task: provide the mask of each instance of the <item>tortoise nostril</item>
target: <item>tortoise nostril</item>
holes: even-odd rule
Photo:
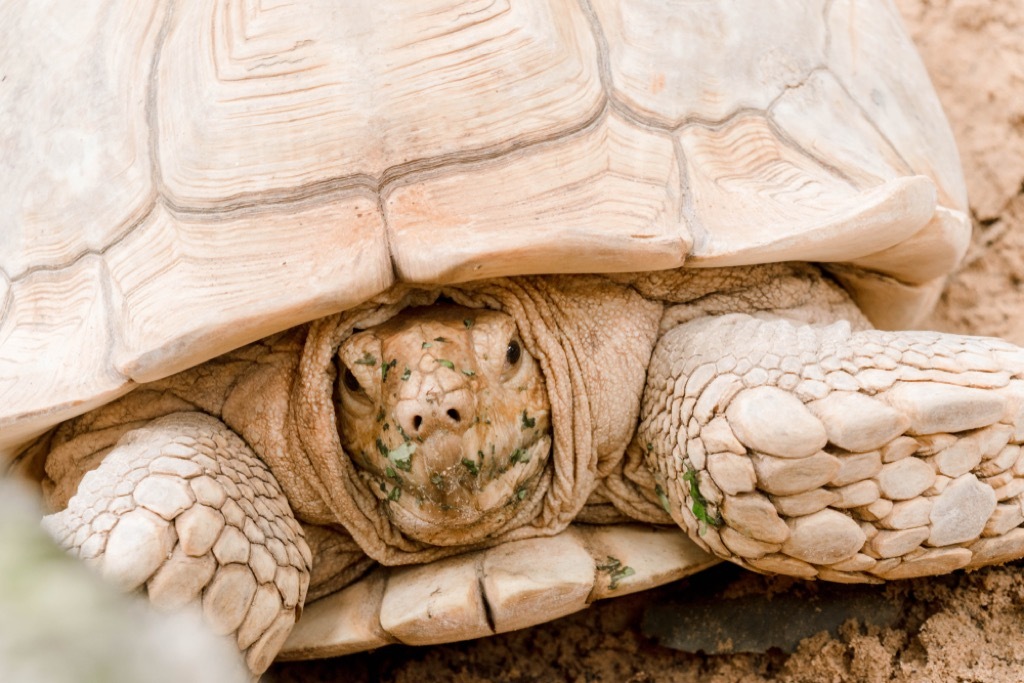
[[[418,431],[422,425],[423,419],[421,415],[416,415],[413,419],[413,426],[414,430]]]
[[[455,422],[460,422],[461,418],[459,412],[454,408],[448,410],[446,414]]]

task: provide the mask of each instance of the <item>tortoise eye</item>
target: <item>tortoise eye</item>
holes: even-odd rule
[[[347,366],[344,370],[343,381],[345,388],[354,393],[360,392],[362,388],[358,380],[349,368]]]
[[[521,360],[521,347],[519,341],[514,339],[509,342],[506,353],[506,364],[510,367],[514,366]]]

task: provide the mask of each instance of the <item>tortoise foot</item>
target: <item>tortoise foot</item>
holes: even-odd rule
[[[96,567],[102,575],[127,591],[145,588],[152,604],[160,610],[197,609],[214,632],[234,640],[254,677],[267,669],[298,619],[308,583],[311,558],[299,525],[273,475],[240,438],[218,420],[199,413],[175,413],[125,435],[96,469],[86,475],[65,510],[45,517],[43,524],[67,550]]]
[[[845,322],[826,326],[799,325],[786,320],[730,315],[686,322],[664,336],[654,354],[640,433],[670,514],[698,542],[716,554],[754,570],[845,582],[867,582],[936,574],[1024,557],[1024,350],[1002,341],[926,332],[851,331]]]

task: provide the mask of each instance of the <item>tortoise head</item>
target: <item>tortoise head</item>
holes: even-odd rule
[[[374,489],[396,526],[409,537],[437,545],[459,545],[478,541],[502,527],[534,493],[551,448],[548,398],[540,368],[519,338],[514,320],[505,313],[443,305],[411,309],[379,326],[355,334],[340,346],[335,394],[341,443],[363,477]]]

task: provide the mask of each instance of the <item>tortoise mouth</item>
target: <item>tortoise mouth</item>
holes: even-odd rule
[[[438,447],[438,453],[421,458],[422,472],[413,471],[399,481],[386,477],[385,487],[400,487],[400,494],[388,493],[386,510],[397,527],[406,535],[420,541],[442,546],[458,545],[480,541],[498,530],[520,511],[524,504],[536,500],[544,494],[538,488],[542,473],[550,457],[552,439],[544,433],[501,457],[488,455],[471,439],[427,439],[421,446],[426,452]],[[446,467],[431,469],[428,464],[432,461],[449,463]]]

